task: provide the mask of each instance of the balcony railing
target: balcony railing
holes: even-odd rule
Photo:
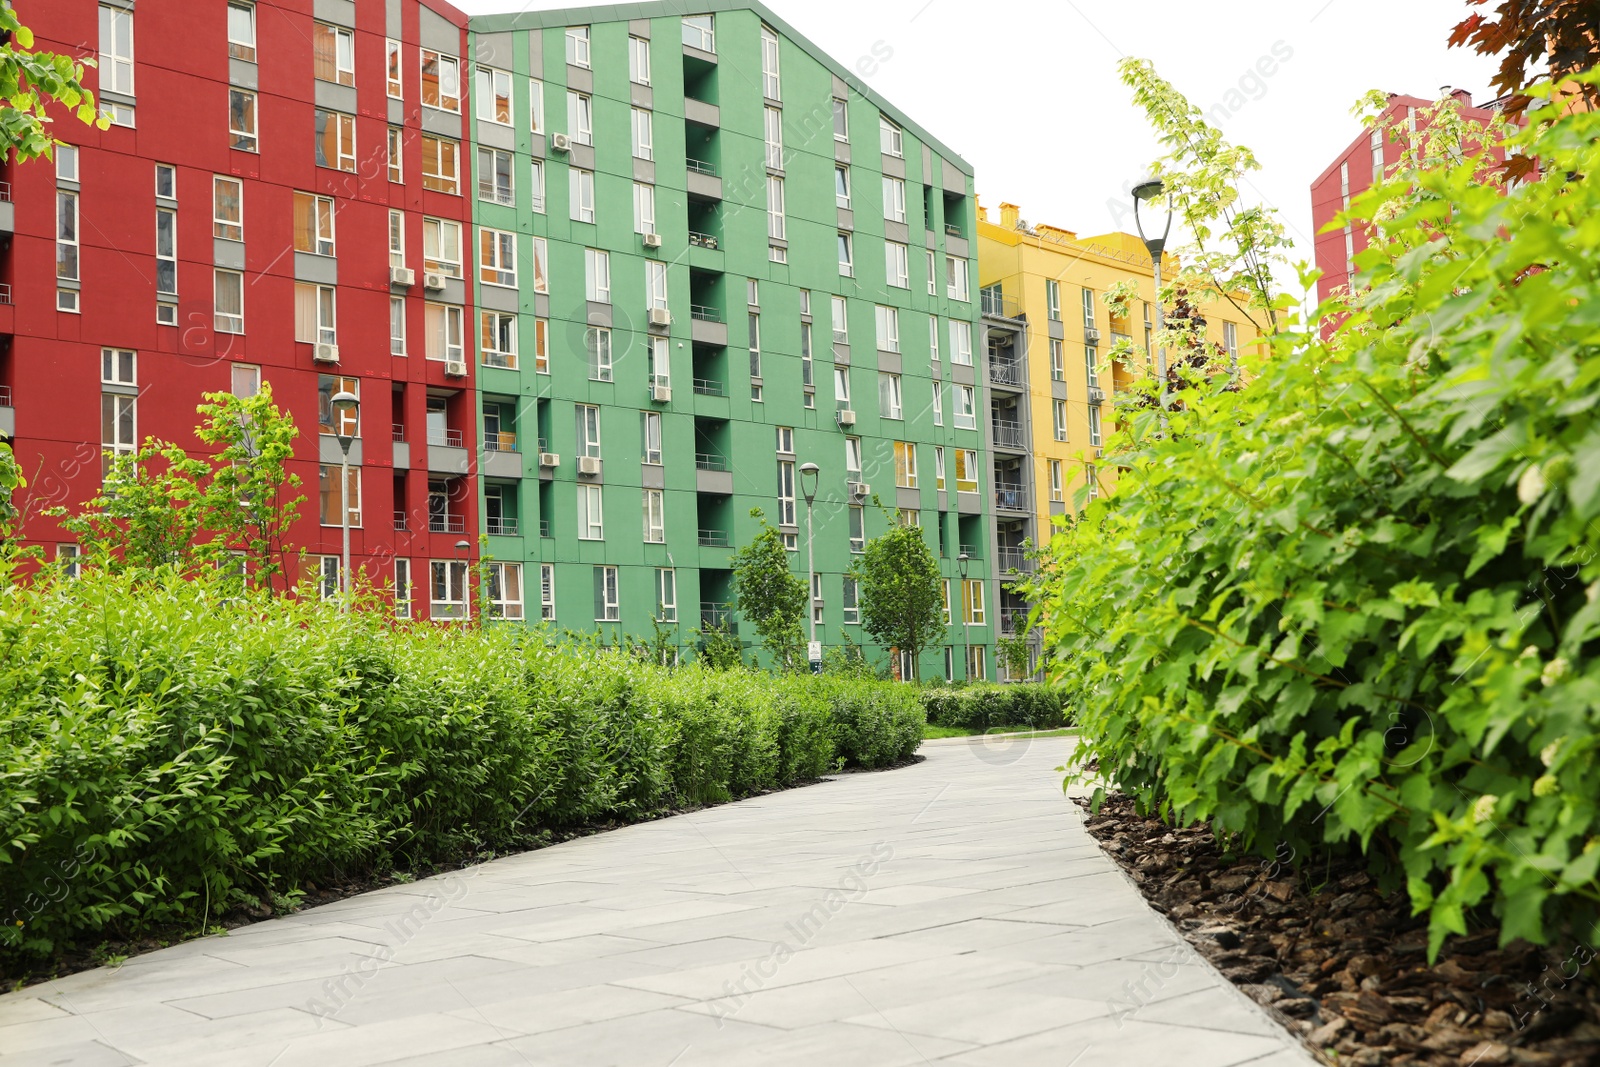
[[[1020,307],[1016,300],[1006,297],[1003,292],[998,292],[991,289],[980,289],[980,302],[982,314],[1011,319],[1020,318],[1021,314]]]
[[[429,528],[432,533],[464,533],[464,518],[458,515],[442,514],[437,514],[429,516]]]
[[[1013,511],[1028,511],[1028,496],[1025,485],[997,483],[995,487],[995,505],[997,509]]]
[[[409,523],[407,513],[396,509],[393,514],[394,531],[399,532],[405,532],[409,530]]]
[[[496,536],[517,536],[519,528],[519,524],[517,518],[495,517],[488,517],[485,521],[488,534]]]
[[[995,384],[1018,387],[1022,385],[1022,370],[1020,361],[1012,359],[997,359],[991,357],[989,361],[989,374],[991,382]]]
[[[963,544],[959,544],[958,549],[959,553],[967,555],[971,559],[978,559],[980,552],[978,545]]]
[[[517,435],[513,432],[500,432],[486,435],[484,446],[484,451],[516,453],[520,451]]]
[[[12,190],[10,182],[0,182],[0,202],[12,203]]]
[[[730,628],[732,622],[733,608],[725,602],[703,601],[700,605],[701,626],[706,628],[715,627],[725,629]]]
[[[724,322],[724,316],[721,310],[710,306],[691,304],[690,310],[692,319],[703,321],[718,323]]]
[[[430,430],[428,434],[428,443],[433,446],[454,447],[462,447],[463,438],[461,430],[451,429],[443,430]]]
[[[545,539],[549,539],[553,537],[552,529],[550,520],[546,519],[539,519],[539,536]]]
[[[13,406],[12,395],[12,390],[10,386],[6,386],[0,385],[0,407],[9,407]]]
[[[723,397],[727,396],[726,389],[724,383],[707,379],[695,378],[692,383],[693,392],[697,395]]]
[[[687,157],[686,162],[687,169],[694,172],[713,177],[718,176],[718,171],[715,165],[707,161]]]
[[[947,223],[944,228],[946,235],[959,238],[963,236],[961,229],[957,226]]]
[[[696,470],[723,472],[730,471],[729,461],[724,457],[716,454],[696,452],[695,457]]]
[[[721,548],[731,547],[731,541],[729,533],[723,530],[702,528],[697,532],[700,547]]]
[[[405,436],[405,427],[401,424],[392,424],[392,441],[400,443],[404,443],[406,439]]]
[[[1029,611],[1024,608],[1009,608],[1001,607],[1000,612],[1000,622],[1001,632],[1007,634],[1016,634],[1026,632]]]
[[[992,424],[995,445],[1002,448],[1021,449],[1025,447],[1022,429],[1018,422],[1003,420],[994,420]]]
[[[690,230],[688,235],[688,239],[691,246],[714,250],[719,249],[719,242],[717,236],[697,231]]]
[[[10,283],[0,283],[0,305],[10,305],[13,303],[12,296],[12,289]]]
[[[1001,571],[1006,572],[1014,570],[1023,573],[1032,573],[1034,568],[1032,560],[1024,549],[1016,548],[1000,548],[997,554]]]

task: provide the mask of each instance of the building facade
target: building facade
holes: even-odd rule
[[[993,478],[1008,496],[997,506],[995,545],[1001,580],[999,623],[1002,636],[1018,633],[1025,626],[1028,604],[1006,586],[1005,576],[1033,569],[1025,549],[1049,543],[1054,521],[1073,512],[1079,491],[1087,490],[1085,498],[1114,483],[1115,472],[1099,462],[1116,418],[1113,399],[1134,381],[1135,371],[1108,358],[1112,347],[1124,339],[1149,354],[1155,329],[1152,262],[1141,239],[1118,232],[1081,238],[1072,231],[1024,221],[1017,205],[1002,202],[995,220],[980,206],[977,228],[986,380],[989,398],[987,425],[992,451]],[[1202,302],[1207,340],[1234,359],[1260,336],[1247,316],[1224,301]],[[1102,298],[1107,289],[1131,281],[1138,291],[1128,317],[1114,317]]]
[[[1003,491],[988,460],[988,382],[977,374],[976,212],[971,167],[760,4],[712,3],[690,16],[671,3],[473,18],[432,0],[230,0],[200,13],[130,0],[76,0],[30,12],[41,48],[70,52],[98,40],[99,65],[86,75],[115,124],[103,132],[62,120],[59,162],[12,168],[11,303],[1,305],[0,420],[32,482],[22,538],[68,554],[74,546],[42,507],[81,504],[99,489],[103,451],[130,452],[149,435],[191,447],[202,392],[255,390],[265,381],[302,430],[293,467],[310,498],[291,540],[307,557],[300,575],[336,587],[342,514],[349,509],[354,565],[409,618],[457,619],[475,613],[623,639],[657,632],[687,653],[703,625],[736,624],[729,557],[759,529],[752,507],[781,530],[799,575],[816,554],[812,609],[823,645],[867,644],[850,563],[890,521],[920,524],[949,581],[949,640],[913,668],[923,677],[990,676],[999,568],[994,520]],[[335,427],[328,400],[342,390],[360,395],[359,426]],[[814,539],[806,541],[806,464],[816,463]],[[339,429],[352,436],[350,481],[339,479]]]

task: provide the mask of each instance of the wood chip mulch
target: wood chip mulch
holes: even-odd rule
[[[1430,1067],[1586,1067],[1600,1064],[1600,968],[1592,948],[1544,948],[1517,941],[1499,949],[1497,928],[1447,940],[1436,963],[1428,964],[1426,917],[1413,917],[1405,892],[1383,896],[1359,860],[1278,856],[1276,861],[1228,855],[1208,828],[1175,829],[1157,819],[1139,817],[1127,796],[1112,795],[1097,814],[1086,814],[1087,829],[1140,887],[1149,903],[1168,917],[1201,954],[1301,1040],[1321,1062],[1346,1067],[1426,1065]]]

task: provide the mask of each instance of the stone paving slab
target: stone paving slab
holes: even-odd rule
[[[1299,1044],[1190,949],[1089,837],[1056,772],[1073,738],[929,741],[919,765],[881,774],[861,774],[581,839],[476,868],[386,889],[0,996],[0,1067],[131,1065],[428,1065],[432,1067],[628,1067],[972,1065],[1076,1067],[1181,1062],[1187,1067],[1303,1067],[1313,1062]]]

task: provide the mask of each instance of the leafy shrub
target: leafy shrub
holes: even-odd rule
[[[955,687],[931,687],[922,691],[922,700],[929,723],[940,726],[981,731],[1006,727],[1037,729],[1054,729],[1069,725],[1064,705],[1064,693],[1056,687],[1040,684],[1020,683],[1006,685],[978,684]]]
[[[546,644],[545,634],[512,626],[471,629],[397,626],[380,614],[252,594],[229,597],[223,579],[109,575],[91,568],[75,582],[45,573],[28,585],[0,565],[0,902],[0,963],[18,964],[68,945],[162,927],[199,928],[225,910],[291,895],[307,881],[328,882],[397,866],[422,866],[535,843],[549,830],[637,818],[681,805],[724,800],[814,777],[842,765],[886,767],[915,751],[922,734],[922,710],[907,687],[874,682],[653,666],[621,651]]]
[[[1211,825],[1268,854],[1278,845],[1363,849],[1390,885],[1406,885],[1417,910],[1430,912],[1432,950],[1466,927],[1469,908],[1493,909],[1505,940],[1565,934],[1594,943],[1600,857],[1600,561],[1600,292],[1600,113],[1556,117],[1547,109],[1517,141],[1545,177],[1506,189],[1472,153],[1451,153],[1358,199],[1357,219],[1382,218],[1358,264],[1366,290],[1311,323],[1290,322],[1240,384],[1190,377],[1163,436],[1152,414],[1129,412],[1116,446],[1122,471],[1113,497],[1088,504],[1084,519],[1056,537],[1044,589],[1054,663],[1086,735],[1073,757],[1156,811]]]

